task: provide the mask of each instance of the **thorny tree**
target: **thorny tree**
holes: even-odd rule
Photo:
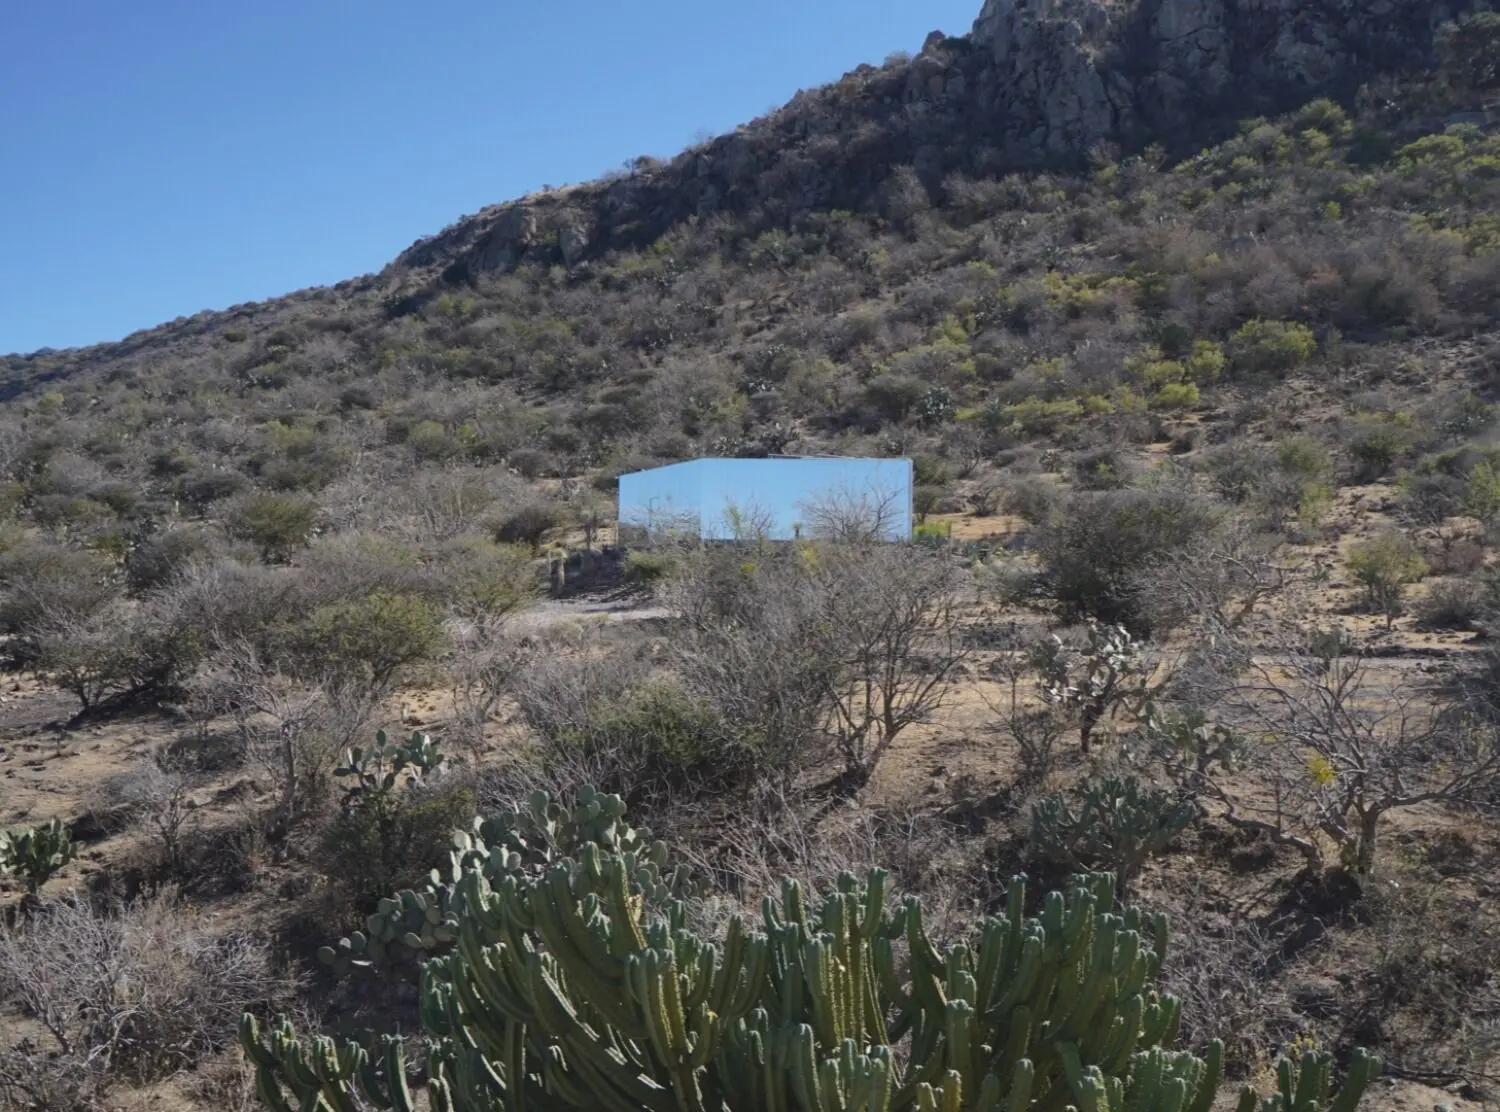
[[[665,595],[685,627],[674,657],[690,689],[755,735],[768,753],[785,755],[781,766],[790,772],[807,766],[826,741],[843,765],[839,786],[850,791],[865,785],[894,738],[940,707],[968,650],[961,640],[956,594],[960,571],[942,556],[902,544],[803,544],[757,551],[753,560],[740,547],[705,552],[683,561]]]
[[[927,719],[945,700],[957,669],[969,653],[962,639],[956,596],[958,570],[943,558],[906,545],[845,546],[825,552],[812,573],[820,578],[828,600],[826,654],[833,665],[828,686],[830,734],[835,738],[845,765],[844,783],[856,789],[867,782],[895,737],[910,725]]]

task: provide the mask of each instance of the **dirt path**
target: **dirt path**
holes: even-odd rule
[[[524,631],[541,631],[574,621],[620,622],[632,621],[663,620],[670,617],[670,611],[641,596],[583,595],[576,598],[562,599],[546,599],[513,618],[513,628]]]

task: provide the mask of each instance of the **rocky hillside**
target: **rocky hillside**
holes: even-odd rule
[[[234,317],[293,311],[299,302],[385,295],[401,309],[434,294],[434,275],[444,284],[528,262],[575,266],[613,251],[642,249],[681,224],[726,218],[745,231],[795,227],[817,212],[846,211],[888,215],[909,205],[910,181],[892,175],[909,167],[929,195],[952,202],[943,187],[953,174],[988,177],[1047,167],[1076,169],[1102,150],[1136,151],[1160,143],[1171,156],[1189,155],[1245,117],[1282,112],[1323,95],[1347,102],[1370,80],[1432,71],[1436,30],[1462,14],[1495,8],[1489,0],[988,0],[968,35],[931,34],[918,56],[859,67],[828,86],[801,92],[782,109],[663,162],[643,158],[613,178],[497,204],[413,245],[379,276],[226,314],[202,314],[86,351],[0,360],[0,399],[81,368],[129,359],[139,351],[173,350],[206,328],[226,328]]]
[[[1047,166],[1077,169],[1101,145],[1133,151],[1155,142],[1182,156],[1245,116],[1286,111],[1321,95],[1348,101],[1372,77],[1432,70],[1434,33],[1446,22],[1488,3],[1409,0],[988,0],[969,35],[952,37],[935,30],[915,59],[882,68],[864,65],[828,87],[801,93],[779,112],[685,152],[667,163],[643,165],[619,178],[494,207],[416,245],[397,259],[396,267],[473,274],[530,260],[560,261],[569,267],[606,251],[644,247],[678,224],[721,214],[764,228],[794,223],[819,210],[879,211],[900,201],[881,192],[895,168],[910,165],[927,188],[937,192],[949,173],[992,175]]]

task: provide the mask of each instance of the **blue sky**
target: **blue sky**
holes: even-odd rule
[[[588,180],[640,154],[670,156],[702,133],[721,133],[811,87],[900,49],[916,52],[927,32],[967,33],[981,0],[759,0],[753,3],[592,0],[259,0],[0,0],[0,353],[109,341],[175,317],[333,282],[377,270],[416,239],[482,207],[543,186]]]

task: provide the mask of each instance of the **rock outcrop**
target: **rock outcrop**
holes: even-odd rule
[[[611,248],[643,246],[681,221],[724,213],[760,226],[785,224],[818,209],[874,207],[895,168],[911,165],[931,191],[953,170],[984,174],[1080,162],[1100,143],[1134,149],[1155,141],[1184,154],[1238,118],[1283,110],[1322,94],[1347,99],[1370,78],[1432,66],[1432,44],[1437,27],[1470,11],[1500,8],[1500,0],[987,0],[972,30],[962,37],[931,33],[917,57],[879,67],[863,66],[823,89],[800,92],[785,108],[662,163],[646,160],[613,179],[532,196],[485,210],[412,247],[393,264],[398,272],[438,270],[457,279],[538,258],[574,267]]]

